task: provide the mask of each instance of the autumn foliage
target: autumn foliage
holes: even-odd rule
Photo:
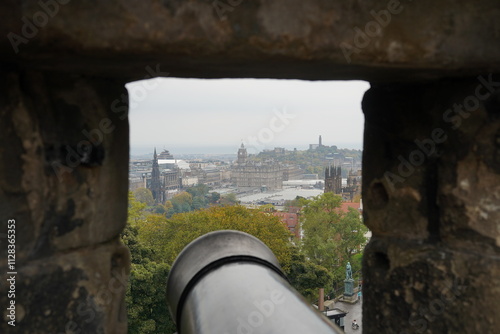
[[[146,245],[156,250],[156,260],[172,263],[183,248],[196,238],[212,231],[221,230],[236,230],[248,233],[258,238],[268,246],[277,257],[282,267],[286,270],[290,262],[290,233],[276,216],[254,209],[250,209],[240,206],[227,206],[221,207],[215,206],[210,208],[175,215],[168,219],[159,215],[150,215],[142,222],[139,231],[140,241]]]

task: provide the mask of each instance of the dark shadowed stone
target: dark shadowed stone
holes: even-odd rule
[[[126,289],[129,266],[128,259],[128,250],[115,241],[94,249],[88,249],[72,252],[66,255],[57,255],[18,266],[15,284],[16,325],[14,329],[4,321],[0,325],[0,333],[66,333],[71,332],[90,333],[122,333],[126,326],[126,313],[123,307],[123,297]],[[7,298],[8,287],[2,283],[0,299],[1,305],[8,305],[11,299]],[[2,281],[6,281],[5,271],[3,266],[2,271]]]
[[[489,332],[500,325],[500,307],[495,300],[500,300],[500,260],[500,230],[498,226],[500,207],[500,175],[496,172],[495,157],[495,141],[500,129],[500,118],[494,117],[499,109],[498,100],[500,89],[494,90],[482,99],[475,99],[477,88],[483,84],[482,78],[489,78],[486,74],[475,78],[423,84],[375,85],[364,95],[363,108],[366,118],[363,166],[371,166],[363,170],[363,194],[365,223],[370,227],[374,236],[365,250],[363,272],[364,283],[363,324],[365,333],[474,333]],[[382,199],[383,189],[387,190],[387,205]],[[480,91],[483,95],[487,91],[483,86]]]
[[[474,333],[489,332],[499,324],[497,300],[500,296],[500,292],[495,287],[500,285],[500,263],[496,257],[486,257],[482,254],[473,252],[464,253],[462,249],[454,249],[440,245],[430,246],[402,240],[397,242],[385,240],[373,239],[367,248],[364,259],[363,318],[364,333]],[[391,260],[389,268],[385,260],[381,267],[380,257],[385,251]]]
[[[73,78],[52,74],[44,75],[36,71],[18,75],[11,73],[7,74],[5,88],[7,99],[0,100],[2,110],[7,110],[2,116],[0,136],[5,136],[5,149],[0,151],[1,156],[0,169],[7,176],[1,179],[0,203],[6,204],[4,217],[18,219],[17,242],[17,257],[21,261],[27,257],[38,258],[49,255],[55,251],[86,246],[108,240],[118,235],[126,221],[128,178],[127,168],[118,168],[128,162],[128,122],[122,118],[123,113],[111,110],[112,103],[123,95],[127,96],[125,88],[119,83],[111,89],[108,80]],[[0,254],[6,254],[6,248],[2,247]],[[121,202],[112,198],[124,198]]]
[[[32,68],[137,80],[151,75],[146,67],[161,64],[161,72],[153,76],[196,77],[210,78],[221,77],[248,77],[318,79],[363,79],[373,81],[420,79],[468,75],[500,69],[500,47],[498,42],[500,6],[496,0],[468,2],[423,0],[419,1],[373,1],[353,2],[322,0],[264,0],[232,2],[227,11],[216,10],[213,1],[200,0],[184,1],[135,0],[109,1],[99,3],[74,1],[58,6],[56,14],[42,27],[33,26],[33,34],[23,34],[23,26],[33,22],[33,16],[46,13],[37,0],[18,2],[3,1],[0,8],[4,18],[0,23],[0,35],[8,37],[0,40],[0,60],[25,64]]]

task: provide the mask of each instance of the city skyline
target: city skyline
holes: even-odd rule
[[[249,148],[249,153],[256,153],[262,150],[277,147],[307,149],[309,144],[318,144],[318,136],[322,135],[323,145],[335,145],[341,148],[362,149],[363,117],[361,109],[361,98],[370,85],[362,81],[312,81],[256,79],[217,79],[211,80],[191,79],[157,78],[127,84],[130,96],[130,133],[131,155],[145,154],[153,151],[154,146],[160,151],[166,149],[174,154],[186,154],[203,153],[226,154],[235,153],[242,142]]]

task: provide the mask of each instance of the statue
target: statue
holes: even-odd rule
[[[346,268],[346,280],[352,280],[352,271],[351,267],[350,262],[348,262]]]
[[[343,301],[352,302],[358,301],[357,300],[357,294],[354,293],[354,281],[352,277],[352,268],[350,262],[347,262],[346,269],[346,278],[344,281],[344,292]]]

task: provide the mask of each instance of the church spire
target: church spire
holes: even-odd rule
[[[158,161],[156,149],[156,146],[154,149],[154,153],[152,165],[151,180],[150,189],[152,193],[154,199],[157,204],[162,203],[163,203],[163,197],[162,182],[161,182],[159,166]]]

